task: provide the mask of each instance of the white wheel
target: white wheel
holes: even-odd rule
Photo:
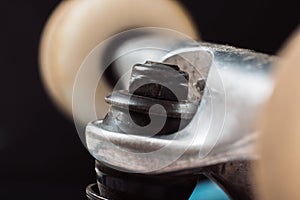
[[[262,121],[262,133],[258,150],[262,157],[255,169],[256,178],[260,187],[260,199],[273,200],[279,200],[286,199],[293,200],[300,199],[300,192],[299,188],[300,184],[300,101],[300,81],[299,77],[300,71],[300,32],[288,43],[282,54],[277,67],[278,71],[277,72],[275,88],[274,92],[266,109],[265,115]]]
[[[54,12],[50,18],[47,24],[42,37],[40,49],[40,60],[41,72],[44,83],[50,95],[59,107],[66,113],[70,115],[72,112],[72,91],[75,77],[78,70],[85,57],[97,44],[115,34],[130,28],[139,27],[158,27],[169,28],[183,33],[197,40],[197,33],[190,18],[184,10],[179,4],[172,0],[89,0],[68,0],[61,3]],[[108,94],[110,89],[108,85],[100,92],[103,97]]]

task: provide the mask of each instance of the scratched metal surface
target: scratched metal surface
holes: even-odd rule
[[[182,48],[170,53],[163,58],[164,62],[176,64],[183,70],[195,69],[200,71],[206,80],[206,88],[203,94],[197,111],[191,123],[181,131],[168,136],[153,137],[149,138],[122,134],[106,131],[99,127],[100,120],[89,124],[86,129],[86,139],[89,150],[96,159],[120,170],[127,171],[155,173],[164,173],[204,167],[234,160],[246,160],[258,158],[253,149],[258,131],[255,127],[255,123],[262,107],[272,91],[272,63],[275,58],[251,51],[228,46],[205,43],[200,43],[196,46]]]

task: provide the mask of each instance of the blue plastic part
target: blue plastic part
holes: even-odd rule
[[[190,197],[189,200],[230,200],[228,196],[225,193],[218,185],[211,181],[204,181],[206,182],[202,182],[198,183]]]

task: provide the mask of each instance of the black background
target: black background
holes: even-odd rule
[[[60,1],[56,0],[10,0],[0,2],[1,10],[0,14],[1,28],[1,93],[0,160],[0,199],[84,199],[85,188],[87,184],[95,181],[93,167],[94,163],[92,158],[80,142],[72,122],[64,117],[53,105],[46,93],[41,83],[38,66],[38,48],[41,32],[48,17]],[[281,1],[253,0],[249,1],[211,0],[187,0],[182,2],[190,12],[200,29],[202,40],[206,41],[233,45],[271,54],[275,54],[300,22],[300,6],[294,1],[289,0]]]

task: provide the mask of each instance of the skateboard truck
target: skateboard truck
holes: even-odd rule
[[[205,43],[201,43],[197,46],[180,48],[166,55],[161,62],[149,62],[133,65],[128,91],[115,91],[106,97],[106,102],[111,105],[110,110],[104,119],[89,123],[86,128],[86,141],[89,151],[96,158],[97,188],[94,184],[86,188],[88,199],[187,199],[193,190],[197,182],[205,176],[217,183],[228,195],[232,200],[241,199],[250,200],[255,198],[255,191],[249,174],[252,162],[259,158],[254,151],[254,146],[259,130],[256,130],[254,125],[260,110],[272,91],[273,81],[271,76],[273,57],[251,51],[228,46]]]

